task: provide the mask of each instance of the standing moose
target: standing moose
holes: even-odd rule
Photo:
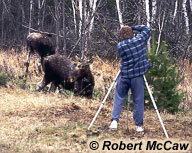
[[[43,58],[47,56],[55,54],[55,49],[53,40],[51,36],[52,35],[37,33],[30,33],[27,37],[27,52],[26,67],[26,71],[28,74],[28,70],[30,58],[30,54],[35,52],[37,53],[39,57],[38,60],[38,67],[40,73],[41,71],[41,67],[40,62],[42,59]]]

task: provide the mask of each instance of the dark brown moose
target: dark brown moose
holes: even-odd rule
[[[52,35],[37,33],[30,33],[27,37],[27,53],[26,68],[26,72],[28,72],[28,70],[30,58],[31,53],[37,53],[39,57],[38,58],[38,68],[40,73],[41,71],[41,59],[47,56],[55,54],[55,49],[53,40],[51,36]]]
[[[89,64],[85,63],[80,63],[82,64],[77,65],[70,60],[64,56],[56,54],[54,55],[48,56],[44,58],[43,57],[42,64],[44,75],[43,80],[37,85],[36,90],[40,91],[41,90],[51,82],[53,82],[56,88],[57,87],[61,87],[64,89],[73,91],[76,96],[78,95],[88,97],[86,98],[91,98],[92,96],[94,85],[94,78],[90,70],[90,68]],[[55,90],[54,86],[51,90],[53,91]]]

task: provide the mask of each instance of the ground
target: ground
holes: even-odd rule
[[[10,83],[5,87],[0,85],[0,152],[5,153],[41,153],[48,152],[52,153],[73,152],[91,152],[88,145],[89,139],[102,140],[106,139],[110,140],[114,139],[119,140],[135,141],[140,140],[146,141],[150,139],[164,140],[165,136],[156,113],[154,109],[145,109],[144,122],[144,133],[136,133],[135,128],[132,109],[129,112],[128,127],[126,118],[127,112],[125,108],[123,110],[117,131],[110,131],[109,129],[112,106],[113,91],[112,91],[97,118],[91,129],[87,129],[100,105],[114,77],[118,71],[118,66],[112,62],[109,63],[114,67],[110,68],[108,63],[101,64],[97,58],[97,64],[93,62],[94,75],[96,79],[96,85],[93,99],[88,99],[80,97],[76,97],[71,93],[66,96],[58,93],[37,92],[34,90],[35,85],[41,78],[41,76],[29,75],[25,81],[22,77],[23,67],[18,65],[16,61],[22,65],[20,61],[21,57],[13,56],[17,59],[14,63],[11,59],[8,63],[10,68],[11,62],[13,62],[13,70],[9,73],[18,74],[15,78],[22,78],[15,81],[9,81]],[[192,110],[188,110],[174,114],[170,114],[165,111],[160,113],[170,138],[181,141],[187,141],[192,143]],[[30,73],[35,73],[33,68],[31,66]],[[188,152],[192,152],[191,148]],[[95,68],[101,66],[96,70]],[[16,67],[22,67],[21,69]]]
[[[0,152],[52,152],[89,152],[87,141],[92,138],[99,140],[106,139],[113,139],[138,140],[142,139],[146,140],[151,139],[164,139],[165,136],[155,111],[153,110],[145,110],[144,124],[145,132],[140,134],[135,133],[135,127],[132,116],[132,111],[129,111],[128,129],[127,131],[126,118],[126,109],[124,109],[121,118],[118,131],[110,131],[109,128],[112,105],[111,101],[107,101],[100,113],[93,126],[89,131],[88,127],[96,112],[101,103],[95,99],[89,100],[84,98],[69,96],[67,98],[61,95],[55,94],[49,94],[33,92],[29,92],[21,89],[17,89],[11,90],[7,88],[0,88],[1,106],[0,110],[1,114],[0,121]],[[179,140],[186,140],[192,142],[192,114],[180,113],[173,115],[166,113],[160,113],[170,138],[175,138]]]

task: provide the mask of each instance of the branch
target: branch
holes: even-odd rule
[[[69,53],[68,57],[69,59],[74,50],[76,48],[80,41],[80,38],[79,38],[76,43],[72,49],[70,55]]]
[[[86,31],[89,27],[91,23],[91,21],[93,18],[94,17],[95,17],[97,9],[98,9],[102,0],[100,0],[98,3],[98,4],[95,10],[92,14],[90,19],[86,24],[84,30]],[[74,50],[76,48],[80,41],[81,37],[80,36],[76,43],[72,49],[70,55],[69,53],[68,58],[70,57]],[[80,14],[76,14],[80,17],[80,21],[82,22],[82,20],[80,16],[78,15]],[[74,2],[74,4],[75,4],[75,3]],[[78,9],[78,8],[77,7],[77,9]]]
[[[49,5],[48,9],[49,7],[49,11],[55,22],[56,22],[57,19],[56,18]]]
[[[46,32],[37,30],[30,27],[22,24],[22,26],[26,28],[34,31],[37,32],[44,34],[52,35],[57,36],[59,36],[57,34],[53,33]],[[61,36],[60,34],[59,37],[63,38],[62,34]]]
[[[121,27],[123,27],[123,22],[122,13],[120,9],[120,7],[119,0],[116,0],[116,3],[118,15],[120,26]]]
[[[160,45],[161,35],[164,24],[165,18],[165,13],[164,11],[162,23],[160,26],[160,17],[159,20],[159,31],[158,44],[156,51],[156,55],[157,55]]]
[[[102,29],[107,33],[108,33],[109,37],[108,39],[112,40],[112,42],[108,41],[109,43],[114,45],[115,43],[115,46],[118,42],[118,41],[113,39],[114,36],[116,38],[112,32],[107,29],[104,25],[102,25]]]
[[[43,6],[45,2],[45,0],[43,0],[41,4],[40,10],[41,9],[42,9]]]

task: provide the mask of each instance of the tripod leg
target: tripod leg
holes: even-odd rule
[[[88,128],[88,131],[90,129],[94,122],[99,113],[105,102],[113,87],[120,73],[120,71],[119,71],[115,78],[108,91],[100,106],[93,119]]]
[[[166,130],[162,120],[159,112],[156,105],[155,101],[151,92],[147,81],[145,75],[143,75],[144,81],[146,86],[151,99],[154,107],[156,111],[158,117],[160,121],[162,127],[165,134],[166,138],[170,138],[169,137]]]

